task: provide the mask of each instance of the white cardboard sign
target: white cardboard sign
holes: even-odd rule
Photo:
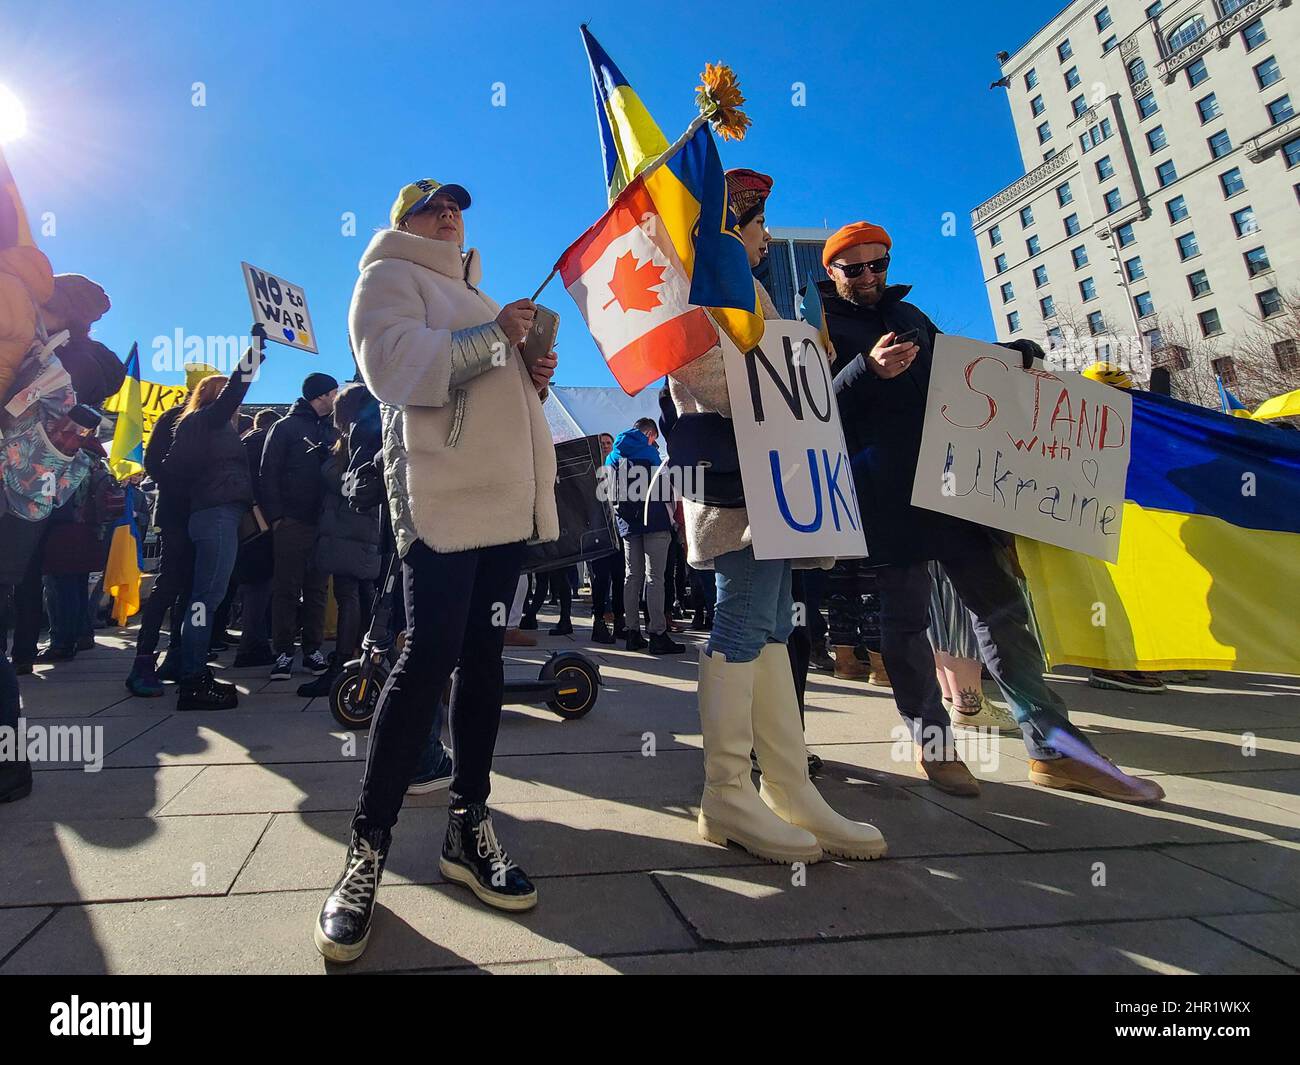
[[[801,321],[769,320],[761,343],[745,355],[723,338],[724,363],[755,557],[759,559],[793,559],[823,557],[857,558],[867,554],[858,501],[833,386],[833,375],[816,330]]]
[[[254,322],[264,326],[266,339],[317,354],[315,335],[303,288],[243,261],[242,266],[253,314]]]
[[[1112,562],[1117,560],[1130,448],[1132,401],[1127,392],[1063,370],[1023,369],[1018,352],[961,337],[941,335],[936,339],[922,440],[911,500],[912,504]]]

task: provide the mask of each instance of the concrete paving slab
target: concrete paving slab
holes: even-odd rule
[[[1300,843],[1280,840],[1260,843],[1244,843],[1168,848],[1164,852],[1173,858],[1294,905],[1300,906]]]
[[[44,747],[46,753],[42,761],[33,761],[33,770],[38,771],[77,769],[97,763],[104,767],[109,767],[111,754],[152,729],[171,716],[165,713],[148,713],[109,718],[57,717],[28,718],[28,729],[62,730],[64,739],[58,740],[58,733],[45,732]],[[144,764],[157,764],[154,757]]]
[[[263,714],[260,697],[257,703],[225,712],[176,714],[146,736],[115,751],[105,762],[111,767],[126,767],[156,764],[185,765],[276,764],[286,762],[352,761],[365,756],[367,732],[352,733],[343,729],[328,712],[298,713],[288,717]]]
[[[15,908],[0,909],[0,961],[16,949],[22,941],[48,917],[54,912],[50,907],[19,907]]]
[[[64,770],[35,776],[32,794],[19,802],[0,804],[0,827],[16,823],[148,817],[155,813],[203,771],[202,767],[171,767],[163,769],[102,770],[96,774],[79,770]]]
[[[1295,970],[1300,972],[1300,912],[1271,914],[1234,915],[1201,919],[1205,924],[1266,955],[1276,959]]]

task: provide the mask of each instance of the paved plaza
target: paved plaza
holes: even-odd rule
[[[967,752],[985,791],[979,800],[947,798],[920,779],[896,733],[899,721],[888,692],[814,672],[809,682],[808,742],[827,764],[817,783],[837,810],[879,826],[889,842],[889,857],[873,863],[822,862],[800,873],[702,842],[694,827],[703,773],[695,695],[697,637],[683,656],[664,660],[544,634],[539,647],[510,657],[507,676],[533,675],[549,649],[583,648],[599,662],[605,685],[591,715],[569,723],[540,707],[509,706],[503,716],[491,795],[499,834],[539,887],[540,905],[521,917],[489,911],[437,873],[446,795],[409,799],[397,828],[368,952],[346,971],[533,972],[1292,973],[1300,969],[1300,680],[1222,673],[1154,697],[1093,690],[1078,669],[1052,677],[1078,722],[1124,770],[1158,777],[1169,799],[1149,810],[1045,790],[1028,783],[1026,754],[1019,740],[994,740]],[[271,684],[265,669],[218,672],[239,685],[242,705],[230,712],[176,714],[174,690],[157,700],[132,699],[123,688],[131,653],[128,633],[100,632],[98,649],[20,679],[28,725],[102,725],[102,770],[42,763],[32,797],[0,808],[0,973],[317,973],[331,970],[312,946],[311,922],[338,873],[365,752],[365,738],[341,731],[322,700],[299,699],[294,682]],[[581,638],[590,621],[574,616]]]

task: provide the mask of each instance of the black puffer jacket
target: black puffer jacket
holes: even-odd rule
[[[322,468],[337,437],[328,416],[317,416],[307,400],[298,399],[286,417],[276,422],[269,430],[262,458],[258,500],[268,521],[273,522],[288,517],[304,523],[315,524],[319,517],[326,487]]]
[[[937,326],[918,308],[904,300],[911,286],[890,285],[877,305],[868,308],[840,299],[831,280],[818,283],[839,368],[834,383],[863,519],[870,561],[879,564],[904,563],[956,557],[989,548],[991,542],[983,526],[910,505],[919,454]],[[886,332],[905,332],[917,328],[918,353],[908,370],[893,379],[882,379],[867,365],[866,356]]]
[[[348,462],[346,452],[340,452],[329,459],[322,472],[327,486],[320,515],[315,552],[315,567],[319,572],[349,576],[364,580],[375,580],[379,578],[382,532],[381,507],[375,506],[360,512],[353,510],[342,494],[342,478]]]

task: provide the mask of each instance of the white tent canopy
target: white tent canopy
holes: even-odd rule
[[[544,408],[555,443],[604,432],[614,435],[632,427],[639,418],[649,417],[658,422],[660,410],[658,401],[662,382],[656,382],[630,397],[618,387],[551,386]]]

